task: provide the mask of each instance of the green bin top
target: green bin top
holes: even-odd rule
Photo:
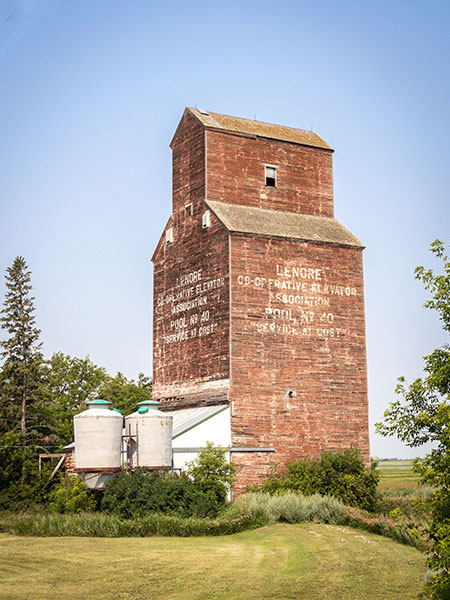
[[[100,399],[95,399],[97,400],[87,401],[86,400],[86,404],[89,405],[101,405],[105,406],[107,405],[111,405],[112,403],[108,401]]]
[[[138,403],[137,402],[137,406],[156,406],[160,405],[160,402],[153,400],[145,400]]]

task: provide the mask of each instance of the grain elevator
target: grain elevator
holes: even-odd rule
[[[314,132],[187,108],[171,142],[173,161],[173,193],[171,214],[152,258],[154,270],[153,345],[153,399],[161,402],[160,410],[175,414],[186,409],[212,407],[227,410],[232,460],[240,466],[235,492],[242,491],[246,485],[260,481],[272,464],[318,454],[321,449],[336,449],[355,445],[369,461],[368,411],[362,250],[362,243],[334,218],[332,148]]]

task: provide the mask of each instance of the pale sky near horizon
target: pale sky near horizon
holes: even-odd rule
[[[428,296],[412,273],[418,264],[437,266],[427,248],[436,237],[449,242],[450,70],[450,1],[343,1],[215,2],[135,1],[0,0],[0,271],[2,275],[17,255],[24,255],[32,272],[38,320],[46,357],[57,351],[91,359],[111,372],[134,377],[141,371],[151,376],[152,254],[171,210],[171,154],[168,146],[185,106],[197,106],[208,110],[313,130],[334,147],[335,216],[367,246],[364,255],[372,455],[407,457],[423,453],[423,449],[407,449],[396,440],[374,436],[373,427],[394,395],[397,376],[404,375],[410,381],[421,374],[422,357],[446,341],[437,316],[421,306]]]

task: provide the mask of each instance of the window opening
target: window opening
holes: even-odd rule
[[[193,207],[192,203],[188,203],[190,204],[185,205],[184,210],[184,214],[185,218],[187,218],[193,215]]]
[[[276,168],[274,167],[266,166],[265,169],[265,185],[268,186],[272,187],[276,187]]]

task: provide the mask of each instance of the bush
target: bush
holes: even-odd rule
[[[354,448],[349,448],[338,451],[322,451],[319,459],[308,458],[287,463],[285,470],[277,473],[265,480],[261,486],[261,491],[271,494],[282,494],[293,491],[305,495],[320,494],[338,498],[348,505],[355,506],[368,510],[373,510],[378,497],[377,490],[379,474],[374,463],[370,469],[366,469],[358,449]]]
[[[69,478],[69,485],[63,480],[54,485],[48,496],[49,504],[50,508],[60,513],[77,513],[92,510],[96,507],[96,501],[87,488],[86,484],[77,477]]]
[[[232,462],[228,462],[227,457],[228,449],[214,446],[215,445],[208,441],[206,447],[202,448],[196,460],[188,464],[187,474],[199,490],[208,497],[210,502],[215,506],[217,511],[221,509],[226,504],[227,495],[235,480],[235,475],[237,468]]]
[[[171,471],[148,472],[144,469],[139,469],[132,473],[123,471],[107,485],[101,504],[101,509],[123,518],[142,517],[154,512],[185,517],[215,517],[218,511],[215,500],[200,490],[192,480],[184,473],[179,475]]]
[[[227,461],[227,450],[216,447],[211,443],[201,450],[197,459],[190,464],[188,470],[179,475],[168,469],[164,471],[150,472],[145,469],[137,469],[134,473],[122,472],[108,484],[101,503],[101,509],[123,518],[142,517],[153,512],[184,517],[207,517],[214,518],[225,505],[228,491],[234,480],[235,466]]]

